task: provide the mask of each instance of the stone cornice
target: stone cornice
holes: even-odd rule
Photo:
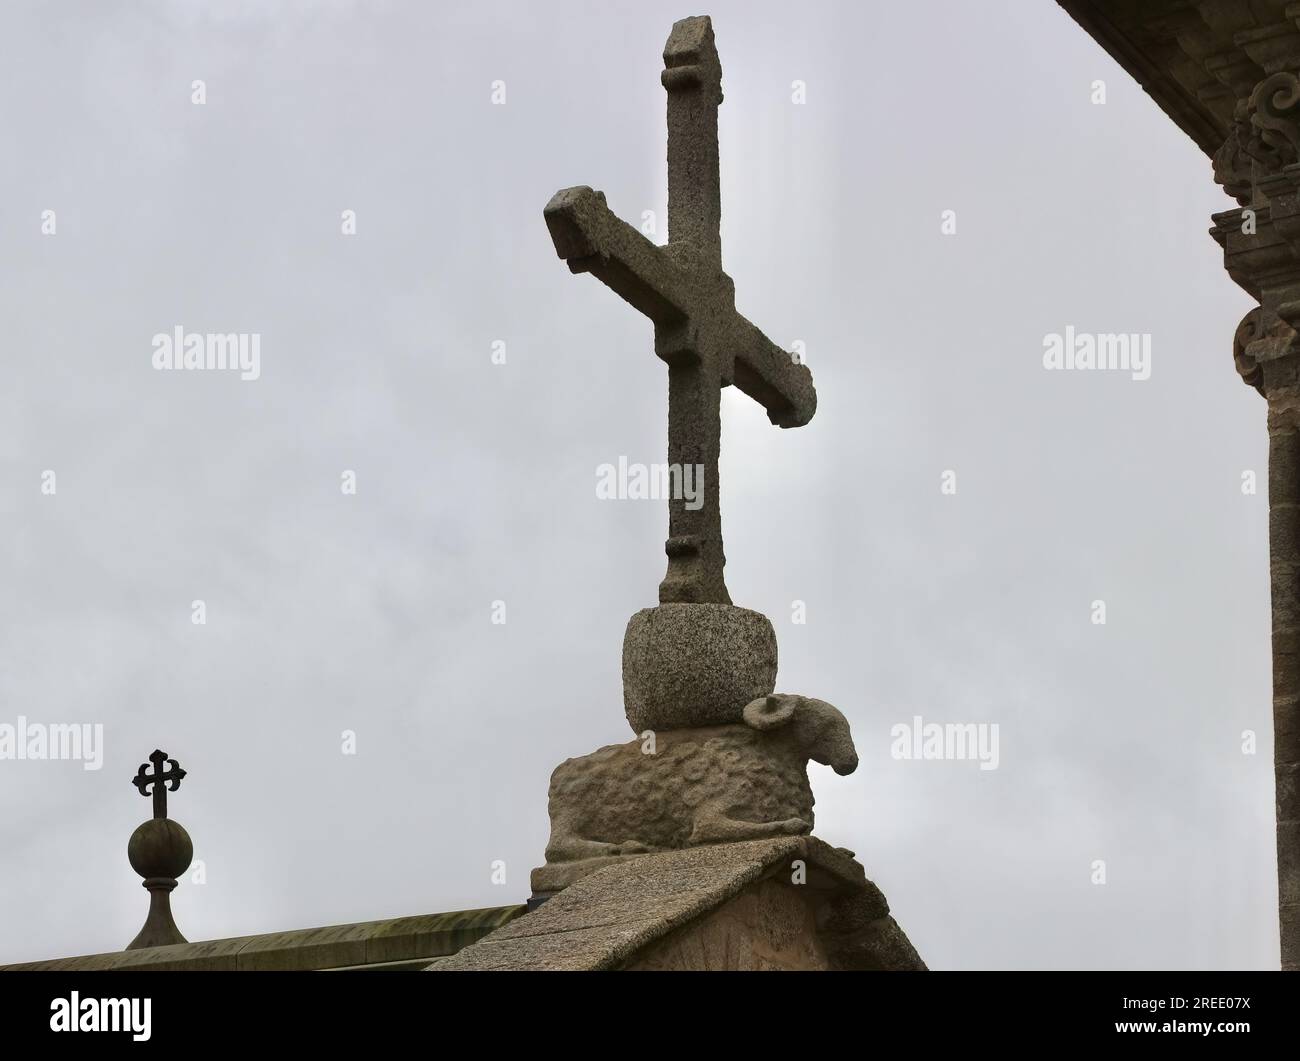
[[[1300,71],[1300,3],[1295,0],[1057,0],[1060,4],[1141,86],[1165,112],[1224,170],[1225,188],[1234,184],[1232,160],[1221,158],[1226,140],[1241,139],[1243,119],[1250,127],[1250,100],[1258,85],[1271,75]],[[1257,145],[1264,151],[1279,149],[1275,138],[1286,135],[1272,127]]]
[[[1215,214],[1211,234],[1223,248],[1225,266],[1233,280],[1261,304],[1241,321],[1233,341],[1234,364],[1245,382],[1270,398],[1291,386],[1292,367],[1300,356],[1300,75],[1300,0],[1058,0],[1059,4],[1131,74],[1155,101],[1212,158],[1214,179],[1242,208]]]
[[[1232,41],[1232,34],[1211,24],[1189,0],[1058,0],[1059,5],[1125,69],[1164,111],[1182,129],[1212,158],[1228,135],[1236,102],[1233,84],[1254,83],[1265,73]],[[1237,7],[1249,6],[1239,0]]]

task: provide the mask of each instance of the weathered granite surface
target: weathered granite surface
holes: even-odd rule
[[[653,741],[635,740],[563,762],[552,774],[549,797],[551,835],[546,851],[547,864],[532,873],[534,893],[555,892],[614,858],[668,849],[787,835],[806,835],[812,831],[814,798],[806,771],[809,759],[830,766],[842,775],[853,772],[858,762],[847,719],[826,702],[791,694],[771,694],[745,706],[742,724],[672,730],[655,734]]]
[[[622,669],[625,713],[634,733],[739,722],[746,704],[775,690],[778,658],[777,640],[771,622],[759,612],[724,604],[665,604],[636,612],[629,621],[623,642]]]
[[[830,971],[832,962],[818,933],[814,912],[793,887],[767,878],[747,887],[737,896],[698,920],[674,930],[633,957],[623,968],[632,971],[684,971],[707,970],[746,971]]]
[[[552,970],[599,970],[645,968],[832,968],[925,969],[924,964],[889,916],[887,902],[849,852],[831,847],[812,837],[784,837],[683,849],[616,862],[581,879],[534,910],[434,966],[429,971]],[[796,861],[803,863],[804,883],[795,884]]]
[[[57,959],[0,966],[0,971],[93,971],[98,970],[201,971],[296,971],[338,969],[424,967],[431,961],[452,954],[526,912],[524,905],[391,919]]]

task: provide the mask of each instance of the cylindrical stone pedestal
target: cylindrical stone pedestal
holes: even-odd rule
[[[639,611],[630,619],[624,638],[622,664],[625,712],[634,733],[740,722],[745,704],[774,692],[777,669],[777,641],[771,622],[759,612],[724,604],[663,604]]]

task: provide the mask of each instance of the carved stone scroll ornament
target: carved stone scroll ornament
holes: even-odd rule
[[[1261,363],[1273,361],[1300,353],[1300,302],[1293,301],[1280,304],[1274,312],[1257,307],[1248,312],[1239,324],[1233,339],[1233,356],[1236,369],[1244,382],[1266,397]]]
[[[1262,372],[1257,361],[1247,352],[1251,344],[1263,337],[1262,318],[1262,308],[1254,307],[1242,318],[1234,334],[1233,343],[1233,357],[1236,370],[1246,384],[1256,389],[1262,394]]]
[[[1252,124],[1259,132],[1259,137],[1274,154],[1273,171],[1282,166],[1300,162],[1300,78],[1289,72],[1279,72],[1266,77],[1253,90],[1249,103]]]
[[[1214,180],[1242,206],[1252,203],[1257,178],[1279,173],[1283,167],[1300,162],[1300,78],[1290,72],[1277,72],[1257,83],[1248,99],[1238,99],[1228,135],[1213,159]]]

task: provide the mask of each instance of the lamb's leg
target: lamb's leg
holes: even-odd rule
[[[552,837],[545,851],[545,858],[548,863],[576,861],[599,857],[611,857],[630,854],[642,854],[651,852],[655,849],[636,840],[627,840],[619,844],[563,835],[559,837]]]
[[[548,863],[576,861],[598,857],[616,855],[620,853],[617,845],[606,842],[590,840],[574,836],[552,836],[545,850],[545,858]]]
[[[719,811],[702,809],[702,813],[697,817],[694,828],[688,840],[688,845],[694,845],[770,838],[785,835],[805,835],[811,833],[812,825],[806,820],[796,817],[770,822],[754,822],[732,818]]]

